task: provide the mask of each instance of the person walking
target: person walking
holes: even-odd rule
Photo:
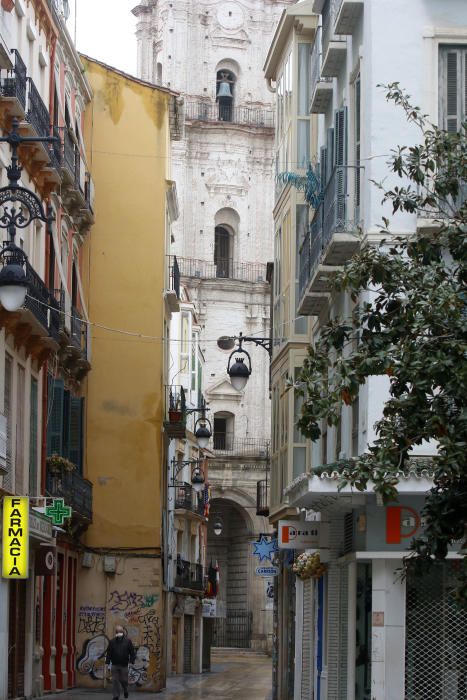
[[[130,639],[125,636],[123,627],[120,625],[115,626],[115,637],[111,639],[107,648],[106,657],[106,665],[111,664],[113,700],[119,700],[120,696],[120,685],[123,690],[124,698],[128,698],[128,667],[129,663],[134,664],[136,656],[134,647]]]

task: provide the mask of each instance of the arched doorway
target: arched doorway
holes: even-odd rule
[[[214,498],[211,504],[208,532],[208,565],[218,569],[217,616],[213,621],[212,638],[212,647],[223,647],[250,648],[252,636],[252,601],[250,596],[249,575],[249,542],[251,538],[251,528],[249,516],[242,507],[230,501]],[[214,529],[220,523],[222,527],[220,534],[215,534]]]

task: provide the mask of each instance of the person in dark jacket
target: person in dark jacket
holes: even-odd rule
[[[109,643],[106,654],[106,663],[111,665],[113,700],[119,700],[120,694],[120,685],[123,689],[124,698],[128,698],[128,667],[129,663],[134,664],[136,656],[134,647],[130,639],[125,636],[123,627],[118,624],[115,628],[115,637]]]

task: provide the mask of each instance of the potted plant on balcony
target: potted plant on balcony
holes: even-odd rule
[[[169,394],[169,421],[172,423],[181,423],[183,416],[183,406],[182,395],[176,394],[171,390]]]
[[[75,465],[68,459],[57,454],[53,454],[46,458],[46,467],[50,474],[58,475],[64,472],[70,472],[75,469]]]
[[[294,563],[292,568],[297,577],[302,580],[306,580],[310,578],[318,579],[326,572],[326,565],[321,562],[319,553],[303,553],[299,555]]]

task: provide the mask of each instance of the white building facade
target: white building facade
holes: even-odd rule
[[[328,522],[329,534],[319,550],[327,572],[318,579],[299,580],[291,568],[300,550],[283,550],[277,604],[278,634],[276,699],[285,700],[395,700],[421,698],[459,699],[465,695],[467,679],[462,651],[466,643],[466,615],[455,608],[449,594],[460,561],[455,546],[447,561],[422,578],[402,578],[397,573],[412,537],[423,532],[422,510],[425,495],[430,488],[430,444],[415,449],[411,471],[401,475],[399,502],[380,506],[371,488],[359,495],[349,489],[338,491],[339,462],[365,452],[375,439],[375,426],[387,397],[387,377],[369,377],[354,405],[342,407],[340,425],[324,429],[320,440],[312,444],[293,430],[301,407],[283,391],[285,373],[290,377],[304,350],[295,337],[298,331],[274,304],[275,341],[272,362],[273,423],[271,522],[278,525],[282,518]],[[456,131],[465,117],[465,71],[467,52],[467,7],[462,0],[398,2],[385,3],[378,0],[307,0],[288,10],[300,16],[316,15],[316,27],[309,45],[309,109],[311,120],[309,159],[322,181],[323,200],[316,210],[309,209],[309,225],[299,228],[298,209],[291,220],[286,208],[291,197],[286,185],[277,189],[274,217],[278,243],[275,267],[277,302],[283,297],[286,287],[298,282],[296,318],[308,318],[307,341],[313,343],[330,317],[348,318],[353,308],[349,297],[335,293],[328,280],[358,249],[360,227],[365,239],[379,243],[381,216],[388,216],[394,236],[411,234],[430,223],[416,215],[392,213],[381,205],[381,192],[370,182],[384,180],[386,190],[393,184],[387,165],[391,148],[418,143],[421,134],[407,121],[403,112],[385,99],[385,90],[377,85],[398,81],[433,122]],[[295,36],[299,22],[293,27],[282,24],[283,36],[276,35],[266,65],[266,77],[280,76],[287,54],[284,47],[308,39]],[[278,171],[300,171],[284,158],[280,138],[276,140]],[[292,141],[298,140],[298,121],[291,119]],[[294,244],[284,247],[283,238],[286,231]],[[299,103],[294,116],[301,117]]]
[[[272,615],[263,580],[256,575],[251,543],[270,528],[266,518],[257,514],[257,482],[267,479],[270,433],[269,360],[263,349],[249,346],[254,370],[245,390],[238,393],[230,383],[225,369],[234,344],[227,342],[221,350],[216,340],[241,333],[269,338],[270,287],[267,278],[267,264],[273,257],[273,194],[274,92],[264,83],[261,68],[282,9],[294,0],[194,0],[178,2],[144,0],[133,11],[137,18],[138,76],[180,91],[181,140],[172,144],[173,177],[177,184],[180,207],[180,218],[174,223],[172,253],[176,254],[182,281],[194,306],[201,330],[199,340],[205,363],[203,388],[213,429],[209,467],[211,502],[207,561],[218,562],[220,573],[220,608],[225,616],[214,631],[213,645],[271,647]],[[213,535],[214,518],[223,522],[222,535]]]

